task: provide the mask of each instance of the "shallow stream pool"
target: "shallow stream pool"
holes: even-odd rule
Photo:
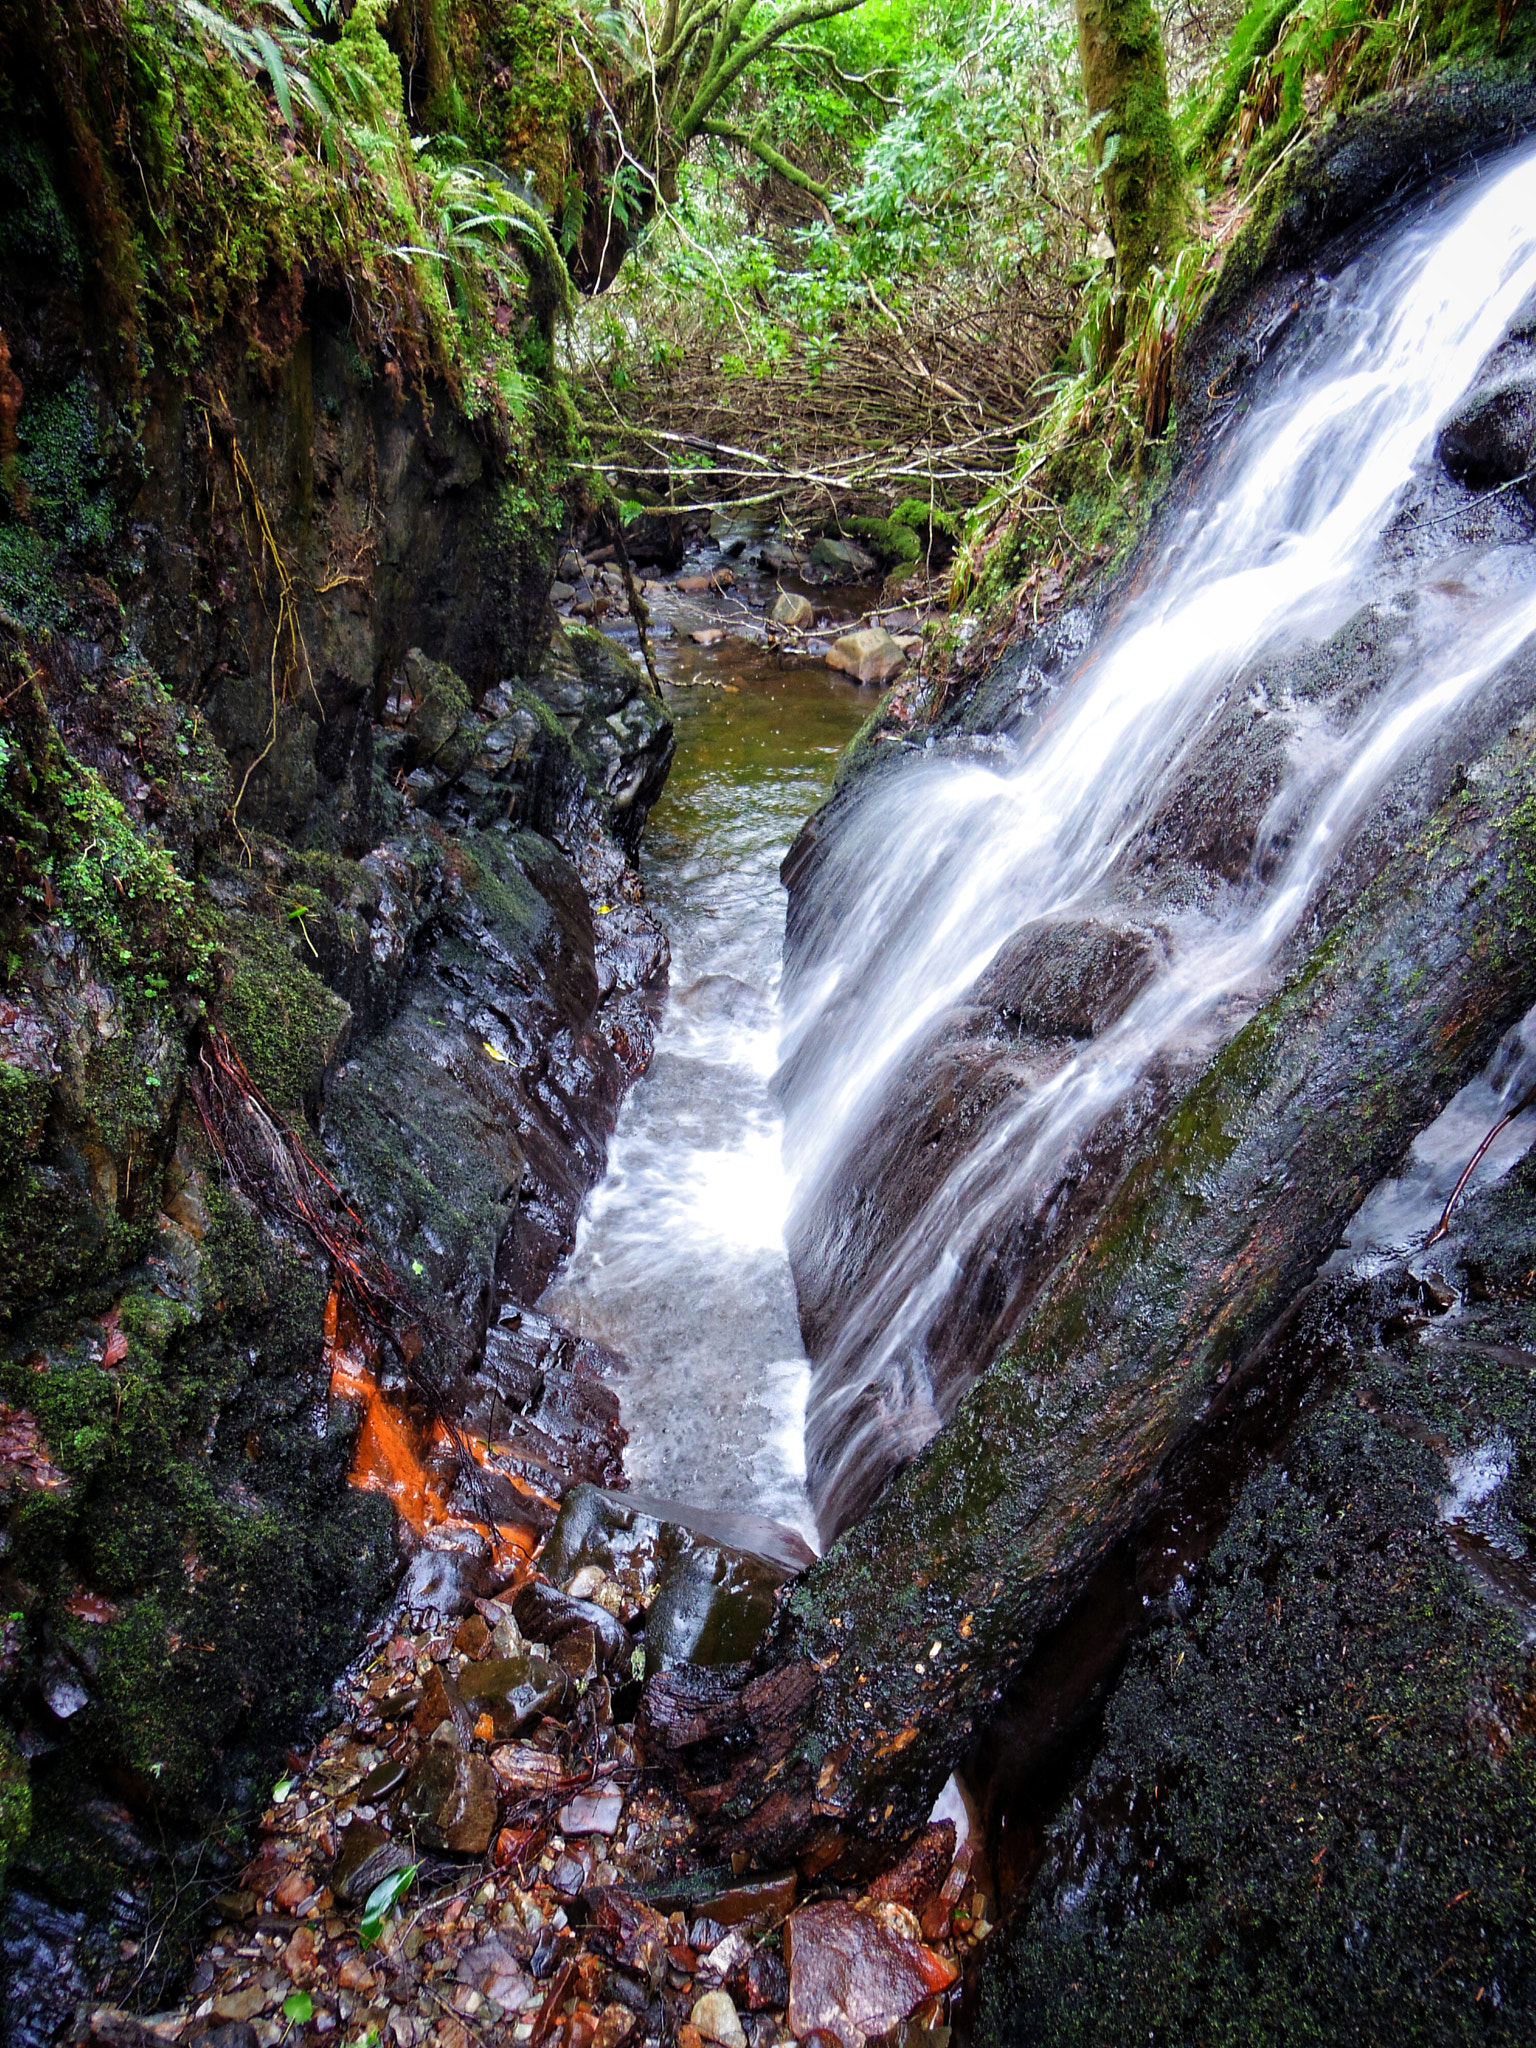
[[[764,1512],[817,1539],[804,1485],[803,1416],[808,1377],[783,1235],[788,1192],[780,1159],[780,1118],[769,1089],[778,1060],[780,971],[786,902],[778,867],[798,828],[829,792],[838,756],[877,698],[818,665],[784,669],[743,640],[701,650],[682,640],[664,651],[678,749],[666,790],[648,822],[640,863],[650,904],[670,936],[673,963],[652,1067],[626,1100],[610,1147],[607,1176],[586,1203],[573,1253],[542,1304],[629,1361],[619,1392],[630,1440],[625,1466],[635,1488],[698,1504]]]

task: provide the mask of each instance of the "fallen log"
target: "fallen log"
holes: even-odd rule
[[[1007,1351],[971,1388],[952,1420],[796,1587],[758,1659],[730,1672],[675,1669],[650,1682],[639,1721],[646,1757],[669,1762],[705,1833],[756,1863],[797,1855],[805,1871],[870,1868],[923,1826],[936,1796],[1044,1635],[1068,1614],[1108,1552],[1148,1521],[1171,1463],[1266,1376],[1266,1346],[1365,1196],[1536,998],[1536,728],[1523,723],[1487,749],[1457,789],[1151,1134],[1076,1247],[1052,1276]]]

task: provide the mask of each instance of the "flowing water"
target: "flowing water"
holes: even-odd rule
[[[1496,683],[1536,628],[1536,556],[1517,530],[1498,545],[1469,548],[1452,523],[1391,550],[1412,491],[1427,489],[1436,428],[1536,285],[1536,155],[1526,151],[1387,235],[1328,287],[1324,311],[1250,412],[1229,427],[1217,457],[1126,606],[1031,727],[1012,740],[939,748],[871,784],[840,823],[813,881],[792,975],[782,1094],[787,1110],[786,1162],[795,1187],[790,1233],[822,1231],[923,1044],[1013,937],[1034,922],[1126,914],[1128,851],[1162,807],[1236,686],[1251,689],[1258,659],[1328,639],[1369,599],[1393,603],[1402,617],[1382,673],[1325,710],[1288,704],[1288,763],[1247,872],[1233,885],[1157,911],[1160,966],[1122,1015],[1035,1086],[1019,1088],[977,1120],[964,1149],[844,1314],[815,1370],[808,1415],[811,1489],[824,1534],[842,1525],[851,1473],[872,1462],[886,1469],[936,1430],[964,1388],[933,1371],[935,1342],[952,1328],[965,1261],[1009,1222],[1048,1211],[1076,1150],[1170,1049],[1209,1048],[1230,1033],[1272,986],[1320,893],[1386,789]]]
[[[619,1389],[630,1440],[625,1469],[636,1488],[706,1506],[757,1510],[815,1537],[804,1486],[803,1419],[808,1375],[783,1235],[789,1192],[780,1157],[780,1115],[768,1089],[779,1055],[779,985],[786,904],[778,867],[800,823],[827,795],[838,755],[875,700],[820,666],[781,671],[741,641],[671,661],[678,680],[668,695],[679,744],[665,795],[649,819],[640,863],[651,908],[669,933],[673,965],[652,1068],[626,1100],[610,1148],[607,1175],[584,1209],[573,1256],[544,1300],[559,1316],[619,1352],[630,1367]]]

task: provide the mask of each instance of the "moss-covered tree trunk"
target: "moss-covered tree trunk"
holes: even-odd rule
[[[1116,259],[1117,281],[1124,290],[1136,286],[1154,262],[1166,263],[1186,236],[1188,210],[1183,158],[1173,130],[1157,11],[1149,0],[1075,0],[1085,97],[1094,123],[1094,143]]]
[[[951,1422],[797,1587],[751,1675],[682,1669],[651,1683],[641,1719],[648,1754],[669,1757],[706,1829],[762,1860],[808,1851],[815,1866],[856,1866],[911,1835],[1047,1632],[1070,1614],[1108,1553],[1148,1523],[1167,1485],[1216,1424],[1266,1384],[1273,1337],[1364,1198],[1536,995],[1536,737],[1520,726],[1490,751],[1283,989],[1221,1053],[1142,1149],[1075,1252],[1061,1264],[1008,1352],[971,1389]]]

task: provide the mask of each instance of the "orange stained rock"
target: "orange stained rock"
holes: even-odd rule
[[[361,1406],[362,1416],[350,1479],[359,1488],[383,1493],[414,1532],[424,1535],[439,1529],[473,1529],[489,1540],[497,1569],[510,1570],[529,1558],[538,1541],[536,1529],[517,1524],[488,1524],[456,1513],[449,1507],[450,1476],[457,1453],[464,1447],[486,1470],[497,1470],[486,1445],[469,1439],[456,1440],[440,1417],[425,1423],[380,1387],[376,1371],[377,1347],[334,1285],[326,1305],[324,1324],[325,1353],[331,1396]],[[516,1474],[503,1474],[519,1491],[530,1492]]]

